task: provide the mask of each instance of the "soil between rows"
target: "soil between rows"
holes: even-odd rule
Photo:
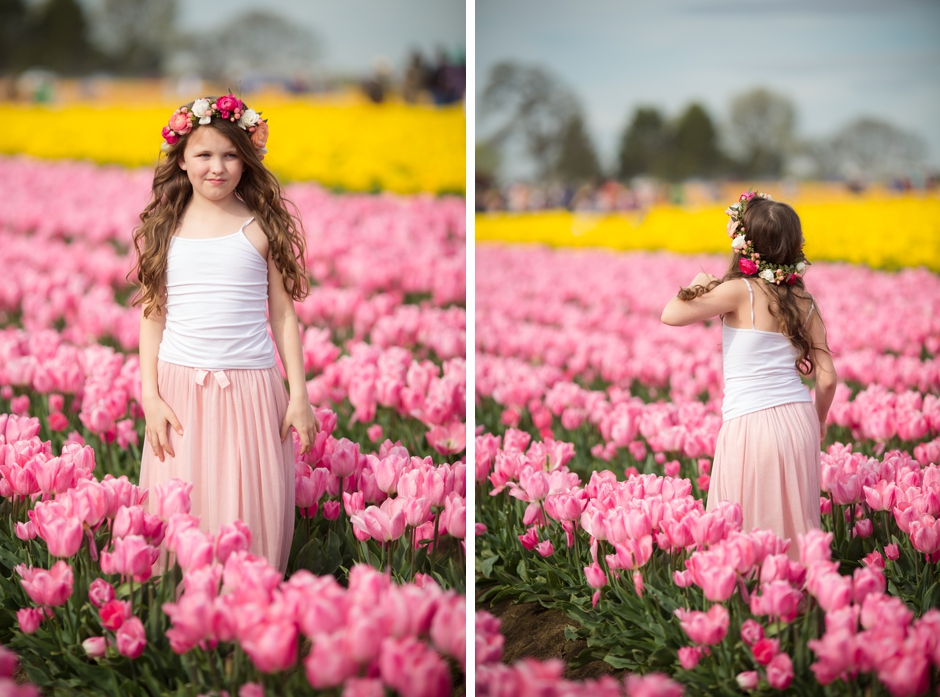
[[[578,668],[569,668],[568,663],[579,655],[587,646],[586,640],[568,641],[565,637],[565,626],[580,626],[560,610],[548,609],[536,602],[514,604],[514,599],[506,599],[495,605],[484,605],[480,607],[502,620],[501,632],[505,638],[502,660],[506,664],[511,664],[525,657],[532,657],[543,661],[553,658],[560,658],[566,665],[564,677],[570,680],[596,679],[603,675],[610,675],[620,680],[628,671],[617,670],[603,660],[594,660]]]

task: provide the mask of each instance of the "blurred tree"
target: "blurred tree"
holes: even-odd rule
[[[558,164],[564,134],[574,116],[580,114],[580,108],[574,95],[553,75],[540,66],[527,66],[508,61],[497,64],[491,71],[480,101],[480,117],[498,118],[499,123],[494,132],[484,139],[493,147],[503,149],[511,141],[520,141],[535,165],[537,178],[546,180],[552,177]]]
[[[669,170],[670,179],[678,181],[693,177],[711,177],[719,172],[722,157],[717,144],[717,132],[709,115],[701,105],[694,103],[689,105],[676,124],[669,148],[671,159]]]
[[[581,183],[601,177],[601,170],[593,143],[585,130],[582,116],[577,112],[569,120],[562,131],[558,156],[554,169],[554,178],[567,183]]]
[[[100,67],[103,56],[89,43],[87,24],[82,8],[75,0],[48,0],[43,4],[33,7],[28,10],[19,43],[15,43],[16,50],[11,60],[11,69],[16,72],[32,67],[47,68],[63,75],[80,75]]]
[[[198,58],[203,77],[231,82],[231,88],[237,90],[237,82],[245,75],[273,77],[286,79],[309,74],[322,55],[322,45],[320,40],[311,30],[266,11],[253,11],[238,16],[219,30],[208,36],[190,38],[190,49]]]
[[[736,96],[731,102],[730,127],[727,135],[729,152],[738,160],[738,174],[747,177],[777,177],[781,175],[794,142],[794,130],[796,119],[796,111],[791,100],[760,87]]]
[[[838,169],[837,173],[846,176],[859,176],[869,179],[881,179],[908,175],[910,171],[923,161],[926,144],[920,137],[909,133],[885,121],[872,118],[860,118],[845,126],[831,141],[832,162]]]
[[[622,135],[618,157],[617,177],[623,182],[639,175],[661,175],[663,159],[669,144],[664,118],[657,109],[650,107],[638,107],[634,113],[632,120]]]
[[[162,72],[170,45],[174,38],[174,28],[176,16],[176,0],[99,0],[93,15],[91,37],[100,50],[109,57],[110,68],[120,74],[136,75]]]
[[[23,0],[0,0],[0,75],[12,73],[18,54],[21,49],[26,28],[27,16],[27,10]]]

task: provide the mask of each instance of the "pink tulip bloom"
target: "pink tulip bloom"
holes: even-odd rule
[[[82,647],[86,654],[90,658],[100,658],[105,656],[107,647],[107,642],[106,638],[102,636],[96,637],[89,637],[82,642]]]
[[[766,666],[766,674],[768,682],[773,689],[782,690],[787,689],[792,681],[794,676],[792,662],[788,654],[780,652]]]
[[[251,544],[251,532],[247,525],[239,519],[230,524],[223,525],[220,530],[216,542],[215,557],[220,564],[224,564],[230,555],[237,551],[249,551]]]
[[[304,662],[307,679],[312,687],[319,690],[331,688],[343,684],[345,680],[356,675],[359,670],[359,665],[349,657],[345,649],[345,644],[342,632],[334,634],[323,634],[316,636],[311,650]]]
[[[926,694],[930,688],[930,663],[927,657],[910,652],[902,651],[882,663],[877,672],[878,678],[888,689],[892,695],[903,695],[912,696]]]
[[[550,540],[546,539],[536,546],[535,549],[542,557],[551,557],[554,553],[554,548]]]
[[[81,521],[74,517],[69,516],[47,520],[41,525],[37,525],[40,535],[46,542],[50,555],[54,557],[66,558],[74,556],[80,550],[84,536],[84,531]]]
[[[698,664],[703,654],[702,648],[698,646],[688,646],[686,647],[681,647],[678,651],[678,658],[683,669],[688,670],[693,670]]]
[[[164,603],[162,608],[171,621],[173,626],[165,632],[170,642],[171,649],[178,654],[184,653],[198,645],[205,647],[207,641],[213,637],[216,612],[212,597],[199,591],[192,591],[187,590],[182,595],[177,603]]]
[[[755,671],[746,671],[738,674],[735,679],[740,688],[744,691],[752,691],[757,688],[759,681],[759,674]]]
[[[444,510],[441,515],[448,534],[452,537],[459,539],[464,539],[466,535],[466,501],[456,492],[451,492],[444,501]]]
[[[146,512],[143,506],[122,506],[118,508],[112,524],[112,533],[113,537],[124,537],[128,535],[143,535],[144,517]]]
[[[889,560],[897,560],[899,556],[899,550],[897,544],[892,543],[885,546],[885,557]]]
[[[761,594],[753,594],[750,598],[750,610],[753,615],[767,615],[778,618],[787,623],[792,622],[796,617],[798,604],[801,597],[801,593],[792,588],[786,581],[774,581],[769,583],[761,585]],[[851,587],[849,583],[849,592]]]
[[[190,495],[194,484],[177,479],[172,479],[164,485],[158,484],[154,486],[154,494],[156,498],[157,507],[156,514],[168,522],[174,514],[180,513],[189,514],[191,507]]]
[[[865,598],[870,594],[881,594],[885,592],[886,588],[886,580],[883,573],[878,569],[870,567],[863,567],[855,570],[853,577],[853,600],[858,605],[862,605]]]
[[[323,514],[326,519],[332,521],[338,519],[341,509],[341,505],[339,501],[330,500],[323,502],[322,507]]]
[[[883,571],[886,567],[885,558],[876,550],[863,557],[862,561],[866,567],[877,569]]]
[[[434,614],[430,628],[430,636],[436,648],[443,654],[455,659],[464,668],[466,657],[466,597],[451,592],[439,601],[437,610]]]
[[[112,599],[102,605],[99,610],[100,621],[103,627],[112,631],[118,630],[125,620],[131,617],[131,609],[130,602],[116,599]]]
[[[764,631],[762,626],[753,619],[747,619],[742,623],[741,630],[741,638],[746,644],[751,645],[764,638]]]
[[[385,697],[386,693],[385,688],[381,680],[377,678],[351,678],[344,683],[343,688],[342,697]]]
[[[113,586],[101,578],[97,578],[91,582],[89,589],[89,599],[94,606],[100,608],[109,601],[114,599],[115,593]]]
[[[37,463],[36,476],[39,487],[44,493],[52,495],[64,492],[73,486],[75,481],[75,463],[66,458],[56,458]]]
[[[241,638],[241,646],[258,669],[265,673],[273,673],[284,670],[295,664],[297,656],[297,624],[291,621],[263,621],[248,635]]]
[[[826,533],[819,529],[812,529],[804,535],[798,535],[798,540],[800,555],[799,563],[808,568],[817,560],[828,561],[831,559],[831,544],[833,537],[833,533]]]
[[[17,618],[20,629],[24,634],[33,634],[39,627],[46,615],[42,608],[23,608],[17,611]]]
[[[14,567],[21,577],[21,584],[32,601],[38,605],[49,607],[54,607],[64,604],[72,594],[73,586],[73,572],[71,566],[64,561],[60,560],[55,563],[50,570],[39,569],[26,566],[22,564]]]
[[[703,589],[706,598],[714,602],[723,602],[732,596],[737,583],[737,577],[735,569],[725,564],[724,561],[708,554],[704,554],[697,552],[688,560],[687,564],[690,568],[697,584]]]
[[[753,644],[751,648],[755,661],[760,665],[766,666],[779,651],[779,640],[764,637],[760,639]]]
[[[404,509],[407,526],[415,528],[420,526],[429,521],[431,510],[430,501],[426,498],[421,497],[413,499],[408,499],[405,505]]]
[[[31,519],[25,523],[20,522],[16,522],[14,526],[14,531],[17,538],[24,541],[34,539],[38,534],[38,529]]]
[[[873,531],[872,521],[866,517],[857,521],[853,529],[855,535],[862,538],[870,537]]]
[[[427,431],[425,435],[428,442],[436,451],[445,456],[462,452],[466,447],[466,435],[467,425],[458,420],[449,422],[446,426],[437,425],[433,426]]]
[[[184,571],[201,567],[211,564],[214,558],[215,542],[212,536],[195,527],[189,527],[179,532],[173,541],[171,549],[176,555],[176,561]],[[230,556],[233,550],[229,550]]]
[[[698,611],[690,611],[680,608],[674,612],[679,619],[682,628],[693,642],[708,645],[720,643],[727,633],[730,618],[727,609],[722,605],[716,604],[706,613]]]
[[[380,675],[385,684],[396,690],[403,697],[446,697],[451,694],[452,686],[450,672],[444,660],[424,643],[410,637],[402,639],[387,638],[383,640],[379,660]]]
[[[683,686],[670,678],[660,673],[650,673],[643,676],[632,674],[627,675],[625,679],[626,697],[682,697],[684,693]]]
[[[382,508],[374,506],[369,506],[359,515],[350,516],[353,526],[363,532],[367,533],[372,537],[377,540],[386,542],[400,538],[404,532],[406,521],[404,511],[400,510],[391,514]]]
[[[592,588],[598,589],[606,586],[608,582],[607,577],[597,562],[595,562],[589,566],[584,568],[585,575],[588,583]]]
[[[130,535],[123,538],[117,538],[112,541],[112,552],[102,552],[100,563],[102,571],[109,574],[119,574],[123,577],[132,577],[134,581],[140,583],[150,578],[152,571],[152,566],[159,553],[157,549],[149,545],[141,535]]]
[[[132,616],[123,623],[116,633],[116,645],[120,654],[129,658],[134,659],[140,656],[143,652],[147,643],[145,629],[140,619],[136,616]]]
[[[350,477],[356,470],[359,459],[359,444],[350,442],[347,438],[343,438],[335,443],[330,460],[330,470],[333,475],[342,478]]]

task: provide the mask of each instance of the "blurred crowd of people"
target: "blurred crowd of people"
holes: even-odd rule
[[[372,76],[362,82],[362,90],[373,103],[380,103],[396,92],[406,103],[431,103],[435,105],[446,105],[458,102],[463,99],[466,87],[466,65],[465,56],[461,53],[453,57],[449,56],[443,49],[437,49],[433,60],[427,60],[420,50],[412,51],[400,79],[396,79],[387,60],[378,59]]]

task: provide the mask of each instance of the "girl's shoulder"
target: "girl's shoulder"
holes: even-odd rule
[[[242,230],[245,236],[248,240],[256,249],[263,259],[268,260],[269,240],[255,217],[249,223],[244,226]]]

